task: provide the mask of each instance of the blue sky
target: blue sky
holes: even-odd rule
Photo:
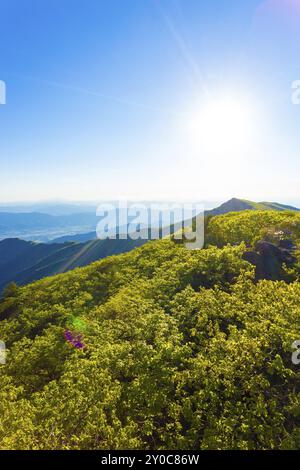
[[[300,8],[298,0],[209,0],[0,0],[0,78],[7,84],[7,104],[0,107],[0,201],[57,200],[95,200],[111,198],[221,200],[235,196],[257,200],[274,200],[293,203],[300,202],[299,186],[300,164],[300,107],[291,104],[291,83],[300,78],[300,67],[298,46],[300,39]],[[198,119],[202,112],[206,122],[206,100],[221,104],[228,95],[233,106],[237,104],[247,118],[240,126],[238,117],[217,103],[214,109],[224,120],[214,125],[214,115],[208,132],[210,141],[204,142]],[[231,131],[230,124],[236,128],[236,140],[230,135],[226,146],[221,143]],[[195,124],[192,133],[189,123]]]

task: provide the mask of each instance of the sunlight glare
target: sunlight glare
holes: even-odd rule
[[[188,125],[190,136],[194,145],[210,153],[224,154],[233,151],[239,151],[246,147],[250,142],[253,137],[253,133],[255,122],[255,118],[252,107],[248,103],[241,100],[226,97],[215,101],[210,100],[203,106],[201,110],[191,117]]]

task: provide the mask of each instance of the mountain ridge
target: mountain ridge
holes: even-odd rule
[[[19,238],[6,238],[0,242],[0,291],[9,283],[13,281],[22,285],[53,275],[71,270],[77,267],[81,267],[108,256],[119,254],[130,251],[135,248],[145,244],[148,240],[119,239],[115,240],[110,239],[102,240],[97,239],[95,231],[89,234],[71,235],[69,240],[67,236],[61,239],[55,240],[50,243],[42,243],[34,241],[26,241]],[[223,215],[232,212],[239,212],[247,210],[273,210],[277,211],[292,210],[299,212],[299,209],[277,203],[256,203],[235,198],[233,198],[214,209],[204,213],[208,216],[212,216]]]
[[[230,212],[237,212],[245,210],[279,210],[277,211],[286,210],[290,210],[299,212],[300,209],[295,207],[275,202],[254,202],[249,200],[236,198],[232,198],[225,202],[216,208],[212,209],[213,210],[206,211],[206,214],[215,215],[219,215],[224,214]]]
[[[209,216],[223,215],[230,212],[237,212],[245,210],[290,210],[299,212],[300,209],[295,207],[274,202],[258,202],[258,203],[244,199],[232,198],[227,201],[213,209],[207,210],[204,213]],[[54,239],[48,243],[82,242],[98,239],[95,231],[91,232],[85,233],[66,235]]]

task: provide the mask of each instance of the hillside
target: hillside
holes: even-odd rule
[[[258,203],[251,201],[233,198],[228,201],[224,203],[220,206],[216,208],[206,212],[207,214],[212,215],[220,215],[232,212],[237,212],[247,210],[271,210],[282,211],[287,210],[300,211],[300,209],[294,207],[281,204],[277,203],[267,202],[258,202]]]
[[[7,283],[14,281],[19,285],[26,284],[45,277],[65,272],[80,266],[85,266],[99,259],[112,255],[129,251],[138,246],[146,242],[142,240],[97,240],[84,243],[74,243],[48,244],[29,242],[17,239],[6,239],[0,242],[0,293]]]
[[[210,219],[207,227],[211,245],[202,250],[191,251],[168,239],[149,243],[128,253],[111,257],[61,275],[48,278],[19,289],[10,286],[0,304],[0,337],[6,342],[8,350],[6,367],[0,367],[0,449],[300,449],[299,420],[300,398],[300,369],[291,362],[292,343],[300,337],[300,273],[298,260],[286,273],[286,281],[254,280],[254,266],[244,259],[245,252],[256,249],[257,237],[264,235],[275,247],[289,237],[299,247],[300,215],[294,212],[250,211]],[[218,237],[218,247],[212,245],[214,237]],[[239,243],[244,236],[249,247]]]
[[[92,232],[78,234],[70,235],[66,235],[52,240],[48,243],[61,243],[74,242],[85,243],[85,242],[97,239],[97,235],[96,231],[92,231]]]
[[[272,241],[282,238],[290,238],[298,244],[300,237],[300,213],[295,211],[275,211],[247,210],[240,212],[234,212],[213,217],[209,219],[206,235],[206,244],[212,244],[221,247],[227,244],[239,244],[244,242],[249,246],[253,246],[255,242],[264,239]]]

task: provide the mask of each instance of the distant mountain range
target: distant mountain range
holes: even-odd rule
[[[245,210],[275,210],[280,211],[285,210],[300,211],[298,208],[291,206],[270,202],[261,202],[257,203],[251,201],[233,198],[214,209],[205,211],[205,215],[220,215],[225,214],[231,212],[237,212]],[[92,231],[88,233],[83,233],[70,235],[66,235],[55,239],[52,241],[58,243],[73,242],[85,242],[91,240],[95,240],[97,236],[95,231]]]
[[[11,213],[41,213],[54,216],[70,215],[86,213],[95,214],[98,204],[95,202],[94,204],[90,203],[75,203],[53,202],[46,203],[29,203],[25,204],[20,203],[18,204],[16,203],[0,204],[0,212]]]
[[[116,239],[97,240],[95,230],[84,234],[66,235],[51,243],[40,243],[22,240],[18,238],[8,238],[0,241],[0,292],[9,282],[13,281],[20,285],[26,284],[45,277],[68,271],[77,267],[84,266],[105,257],[126,252],[144,244],[148,240]],[[52,216],[38,213],[30,214],[23,214],[0,213],[0,226],[4,224],[8,229],[13,223],[15,227],[31,227],[37,231],[36,227],[46,226],[54,218],[59,220],[62,227],[64,223],[80,222],[80,216],[86,222],[93,221],[95,227],[98,219],[93,214],[91,219],[91,214],[77,214],[65,216]],[[278,211],[289,210],[299,211],[299,209],[281,204],[264,202],[258,203],[234,198],[212,210],[206,211],[206,215],[214,216],[238,211],[251,210],[274,210]]]
[[[63,205],[63,215],[52,215],[47,213],[22,211],[20,212],[13,212],[1,211],[0,205],[0,239],[11,238],[20,238],[24,240],[43,242],[85,241],[96,238],[96,228],[101,220],[100,214],[96,215],[96,206],[92,212],[77,212],[70,214],[64,213],[68,208]],[[113,231],[118,225],[118,220],[124,220],[125,212],[127,218],[127,209],[118,209],[118,203],[112,201],[110,204],[111,208],[105,208],[103,213],[108,212],[105,216],[105,222],[107,222]],[[142,228],[148,228],[148,215],[147,211],[142,211],[140,215],[140,223]],[[159,210],[150,214],[152,215],[151,226],[158,226],[159,222]],[[127,232],[127,225],[119,227],[119,233]],[[59,213],[58,207],[51,207],[51,211]],[[70,210],[72,206],[68,206]]]

